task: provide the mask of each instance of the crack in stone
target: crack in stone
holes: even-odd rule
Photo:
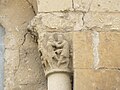
[[[83,14],[82,18],[83,24],[83,28],[85,24],[85,16],[86,12],[82,12]]]
[[[24,39],[22,43],[19,48],[19,62],[17,68],[14,73],[14,77],[18,71],[21,64],[20,53],[21,46],[23,46],[26,40],[26,35],[27,37],[28,32],[24,34]]]
[[[90,4],[89,5],[88,11],[85,12],[81,11],[83,15],[82,18],[83,24],[83,28],[85,24],[85,18],[86,12],[87,14],[90,10],[91,6],[93,2],[93,0],[91,0]],[[73,2],[75,1],[73,0],[72,0]]]
[[[27,32],[24,36],[24,39],[21,45],[25,45],[24,44],[26,40],[26,37],[28,33]]]
[[[72,0],[72,9],[76,10],[75,9],[74,4],[74,0]]]
[[[36,15],[36,13],[34,9],[34,5],[33,7],[32,2],[31,4],[29,0],[26,0],[26,1],[31,7],[34,14]]]
[[[38,44],[38,34],[36,32],[28,30],[28,32],[34,40],[36,44],[37,42]]]
[[[93,2],[93,0],[91,0],[90,4],[89,5],[88,11],[86,12],[89,12],[91,8],[91,6]]]

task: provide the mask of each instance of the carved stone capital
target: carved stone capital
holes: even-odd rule
[[[37,42],[38,40],[38,51],[40,52],[40,56],[42,63],[45,74],[47,77],[50,74],[58,72],[71,73],[72,63],[72,47],[71,49],[72,45],[71,43],[72,39],[68,37],[70,36],[69,33],[57,32],[49,32],[47,29],[46,31],[41,28],[42,27],[43,27],[40,20],[41,20],[39,15],[37,16],[33,19],[28,27],[29,30],[34,34],[38,37]]]
[[[65,37],[65,35],[57,32],[55,33],[48,33],[44,32],[46,33],[40,34],[42,35],[40,39],[39,37],[39,52],[41,53],[41,57],[42,63],[45,73],[45,75],[46,75],[57,72],[65,72],[70,73],[71,71],[71,64],[72,62],[70,54],[71,52],[70,50],[71,46],[70,48],[70,43]]]

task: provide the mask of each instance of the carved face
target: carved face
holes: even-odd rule
[[[54,40],[53,36],[51,36],[48,38],[49,42],[53,42]]]
[[[62,35],[58,35],[58,42],[61,43],[62,43],[63,39],[63,36]]]

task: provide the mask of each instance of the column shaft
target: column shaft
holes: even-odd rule
[[[50,74],[48,77],[48,90],[71,90],[71,86],[70,75],[67,73],[53,73],[55,74]]]

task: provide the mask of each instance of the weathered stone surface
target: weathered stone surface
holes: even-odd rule
[[[80,30],[81,30],[83,25],[83,21],[82,20],[83,14],[78,12],[72,13],[74,12],[69,12],[63,13],[65,12],[61,13],[63,12],[56,13],[58,12],[54,13],[42,13],[37,15],[31,22],[31,26],[37,27],[34,29],[36,29],[42,32],[43,31],[51,31],[49,32],[56,31],[65,31],[63,32],[67,31]]]
[[[103,70],[105,69],[99,70],[83,69],[75,69],[74,76],[74,90],[119,90],[120,88],[120,74],[119,70]]]
[[[29,84],[19,85],[19,86],[12,89],[13,90],[48,90],[44,88],[47,88],[45,87],[44,86],[44,82],[43,85],[37,84],[31,83],[33,84]]]
[[[19,63],[18,68],[15,73],[15,78],[17,78],[17,80],[20,84],[33,83],[37,83],[38,80],[39,82],[42,78],[40,80],[40,75],[43,73],[38,73],[40,72],[39,71],[41,68],[41,72],[42,72],[41,62],[40,61],[37,48],[37,44],[34,43],[32,39],[31,40],[29,33],[26,37],[26,40],[24,44],[20,47],[19,54]],[[24,78],[23,76],[23,72],[25,76]]]
[[[68,33],[56,32],[44,32],[46,33],[42,32],[44,33],[38,33],[39,37],[38,42],[38,49],[41,55],[40,57],[42,62],[42,66],[43,66],[46,77],[49,77],[50,74],[55,73],[62,72],[60,73],[64,72],[69,73],[73,70],[71,70],[72,66],[71,63],[72,65],[72,33],[66,32]]]
[[[74,74],[75,72],[74,78],[74,82],[75,90],[120,90],[120,72],[119,74],[120,62],[119,60],[120,56],[119,54],[120,50],[120,40],[119,42],[120,34],[119,35],[120,27],[120,0],[113,1],[115,0],[38,0],[38,13],[35,24],[37,25],[35,28],[38,33],[42,33],[46,32],[53,33],[57,33],[61,32],[65,34],[66,33],[73,32],[73,34],[65,35],[66,40],[70,40],[70,44],[73,49],[73,55],[71,52],[71,59],[73,56]],[[4,74],[5,82],[4,90],[46,90],[46,83],[45,76],[43,72],[41,61],[39,57],[37,49],[38,49],[37,44],[41,41],[36,42],[33,33],[27,31],[27,25],[36,14],[37,10],[36,4],[35,0],[0,0],[0,25],[2,24],[6,31],[5,40],[4,42],[5,46],[5,51],[4,55],[5,63],[5,69]],[[97,66],[94,68],[98,70],[91,70],[92,66]],[[76,9],[73,12],[72,9]]]
[[[6,34],[5,35],[5,42],[4,40],[5,48],[5,52],[4,56],[5,60],[5,65],[4,71],[5,69],[4,76],[5,80],[4,85],[5,83],[4,90],[40,90],[45,90],[46,88],[46,84],[44,74],[42,70],[40,59],[37,57],[39,57],[36,43],[33,38],[31,38],[32,36],[28,34],[30,32],[27,32],[27,26],[30,21],[34,16],[36,14],[37,8],[35,11],[35,4],[34,4],[36,0],[19,0],[21,1],[15,0],[1,0],[0,3],[0,23],[5,29]]]
[[[21,88],[21,87],[24,88],[27,86],[24,87],[24,85],[28,85],[30,87],[28,88],[33,87],[29,85],[34,85],[32,86],[37,85],[35,86],[40,88],[41,85],[38,83],[44,84],[45,78],[40,78],[40,77],[45,75],[39,72],[42,72],[40,60],[37,54],[35,56],[34,53],[37,53],[37,47],[36,49],[34,48],[27,48],[25,49],[21,48],[22,51],[20,51],[20,58],[19,62],[18,69],[15,70],[15,82],[17,83],[15,87],[17,86]],[[37,89],[39,88],[35,88],[33,89]],[[44,90],[44,85],[43,88]],[[25,89],[20,89],[23,90]]]
[[[91,6],[91,11],[104,12],[120,12],[120,8],[119,10],[120,6],[120,1],[119,0],[113,1],[115,0],[94,0],[90,3],[92,3]]]
[[[119,56],[120,52],[120,32],[100,32],[99,37],[100,42],[99,45],[99,57],[100,59],[98,67],[114,68],[120,68],[120,59],[119,61],[120,57],[120,54]]]
[[[73,64],[74,68],[92,68],[93,64],[93,54],[92,41],[92,37],[91,32],[74,32],[73,37]]]
[[[43,29],[39,26],[43,26],[45,21],[39,20],[44,18],[42,17],[44,16],[37,15],[31,22],[28,27],[29,31],[34,34],[37,33],[38,39],[37,37],[38,47],[38,52],[39,50],[41,60],[45,75],[47,79],[48,90],[57,90],[55,89],[62,90],[69,90],[73,89],[71,87],[70,75],[72,71],[71,69],[72,67],[72,39],[71,41],[72,34],[68,32],[61,32],[59,28],[59,32],[58,31],[54,31],[53,33],[52,29],[50,32],[48,29]],[[62,27],[63,22],[62,24],[59,16],[59,18],[54,16],[53,14],[50,18],[52,19],[50,20],[48,15],[44,20],[47,18],[48,20],[47,24],[49,25],[50,24],[54,26],[54,24],[55,24],[58,29],[59,27],[57,26],[59,26],[56,22],[58,21]],[[55,20],[55,22],[50,22],[53,20]],[[67,27],[63,25],[65,29]],[[49,28],[51,29],[50,25]],[[51,15],[50,12],[49,14]],[[57,12],[56,14],[58,14]],[[63,20],[65,20],[64,18]]]
[[[33,10],[33,12],[37,14],[38,12],[37,0],[26,0],[27,3],[28,1],[28,3],[31,7]]]
[[[114,29],[119,30],[120,28],[120,23],[119,25],[120,21],[120,13],[104,13],[90,12],[91,13],[86,13],[84,17],[84,27],[92,28],[93,27],[102,27],[100,28],[104,27],[104,28],[108,26],[110,26],[111,29]]]
[[[8,33],[7,31],[5,35],[6,36],[4,40],[5,46],[5,48],[10,49],[18,49],[23,42],[24,41],[24,37],[25,31],[22,35],[22,33],[20,34],[19,32],[15,31],[11,32]]]
[[[119,0],[113,1],[115,0],[73,0],[74,2],[74,8],[77,10],[86,11],[86,12],[90,11],[99,12],[120,12],[120,8],[119,10],[120,6],[120,1]]]
[[[0,9],[1,13],[0,11],[0,17],[1,15],[0,21],[5,28],[9,31],[11,30],[12,31],[14,29],[18,29],[15,31],[19,31],[19,29],[24,25],[30,21],[28,20],[32,20],[31,19],[35,14],[33,9],[30,5],[26,0],[20,1],[19,2],[16,0],[13,2],[12,0],[10,1],[11,0],[7,1],[3,4],[2,5],[3,5]],[[10,26],[10,28],[6,28],[9,26]],[[23,14],[24,12],[24,16]],[[1,3],[0,5],[1,6]]]
[[[65,1],[61,0],[38,0],[38,12],[44,12],[57,11],[63,11],[72,9],[72,0],[63,0]]]
[[[85,11],[89,11],[91,5],[91,1],[93,0],[73,0],[74,2],[74,9],[76,10]]]
[[[6,49],[5,52],[5,61],[6,59],[5,68],[5,72],[6,74],[7,72],[7,76],[5,73],[5,84],[7,86],[9,86],[9,83],[13,84],[15,86],[11,86],[10,89],[11,90],[26,90],[26,88],[30,88],[30,90],[34,89],[38,90],[40,88],[43,90],[45,90],[46,86],[45,79],[44,75],[45,76],[42,72],[43,72],[41,65],[40,59],[38,53],[37,46],[34,42],[34,41],[28,33],[26,36],[26,38],[23,44],[23,45],[20,46],[20,48],[15,50],[11,49]],[[8,88],[9,87],[4,88],[7,90]],[[12,77],[10,81],[9,78],[11,77]],[[12,56],[11,54],[12,52]],[[14,74],[11,74],[12,73]],[[40,78],[41,77],[43,78]]]
[[[4,74],[4,76],[5,80],[4,78],[5,82],[4,80],[5,87],[3,88],[6,90],[10,90],[8,89],[12,90],[13,86],[14,88],[14,82],[15,84],[14,79],[15,70],[17,70],[19,65],[19,50],[18,49],[14,50],[10,49],[6,49],[5,52],[4,56],[5,60],[4,68],[5,66],[4,71],[5,69]],[[10,86],[10,87],[7,86],[11,85]]]

